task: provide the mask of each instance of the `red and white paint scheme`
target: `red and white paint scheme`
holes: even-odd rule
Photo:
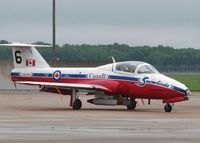
[[[147,63],[138,61],[116,62],[113,59],[113,63],[101,66],[94,68],[51,68],[35,48],[36,47],[45,47],[38,45],[33,45],[17,43],[11,44],[3,44],[0,46],[7,46],[12,47],[14,63],[14,68],[11,72],[11,80],[16,83],[20,84],[24,84],[36,86],[39,86],[43,92],[48,92],[71,96],[70,105],[75,109],[81,109],[82,103],[78,96],[85,95],[94,94],[95,98],[88,100],[88,102],[93,104],[100,105],[125,105],[129,109],[135,109],[137,103],[135,99],[148,99],[148,103],[150,104],[150,100],[153,99],[162,100],[166,104],[164,108],[166,112],[171,112],[172,108],[171,103],[179,102],[187,100],[190,93],[189,89],[183,84],[160,73],[151,65]]]

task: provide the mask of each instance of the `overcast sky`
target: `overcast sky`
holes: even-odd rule
[[[133,46],[140,45],[145,45],[156,46],[160,44],[167,46],[172,46],[176,48],[186,48],[191,47],[196,48],[200,48],[200,0],[56,0],[57,8],[57,43],[61,45],[65,43],[76,44],[80,44],[84,43],[91,44],[110,44],[116,42],[124,44],[128,44]],[[38,41],[42,41],[51,43],[52,39],[52,27],[51,29],[52,21],[51,17],[52,11],[52,0],[0,0],[0,39],[4,39],[10,41],[15,41],[29,43]]]

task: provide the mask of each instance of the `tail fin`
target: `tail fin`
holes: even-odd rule
[[[0,46],[8,47],[12,47],[13,59],[14,68],[23,68],[27,67],[32,68],[36,67],[39,68],[48,68],[50,67],[44,59],[36,49],[35,47],[50,47],[50,45],[33,45],[18,43],[13,43],[11,44],[0,44]]]

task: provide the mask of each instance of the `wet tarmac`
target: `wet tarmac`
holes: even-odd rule
[[[58,143],[62,142],[69,143],[71,142],[76,143],[100,143],[98,142],[107,143],[119,143],[123,142],[126,143],[130,142],[145,143],[155,143],[160,142],[165,143],[174,142],[187,143],[200,142],[200,96],[197,92],[194,96],[191,96],[189,101],[178,103],[174,105],[172,113],[165,113],[163,109],[164,106],[161,101],[152,101],[152,105],[147,105],[147,100],[144,106],[139,99],[137,109],[133,111],[127,111],[125,107],[121,106],[97,106],[87,103],[86,100],[92,98],[92,96],[80,97],[83,103],[83,107],[82,110],[74,111],[69,106],[69,97],[64,97],[62,98],[56,95],[42,93],[35,91],[16,91],[0,90],[0,142],[9,143],[41,143]]]

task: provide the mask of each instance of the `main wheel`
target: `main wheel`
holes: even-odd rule
[[[131,105],[127,105],[127,109],[130,110],[134,110],[136,107],[137,102],[132,103]]]
[[[80,99],[75,99],[74,103],[73,104],[73,108],[74,110],[78,110],[81,109],[82,105],[82,103]]]
[[[167,104],[166,104],[164,108],[165,112],[171,112],[172,111],[172,107],[169,103]]]

